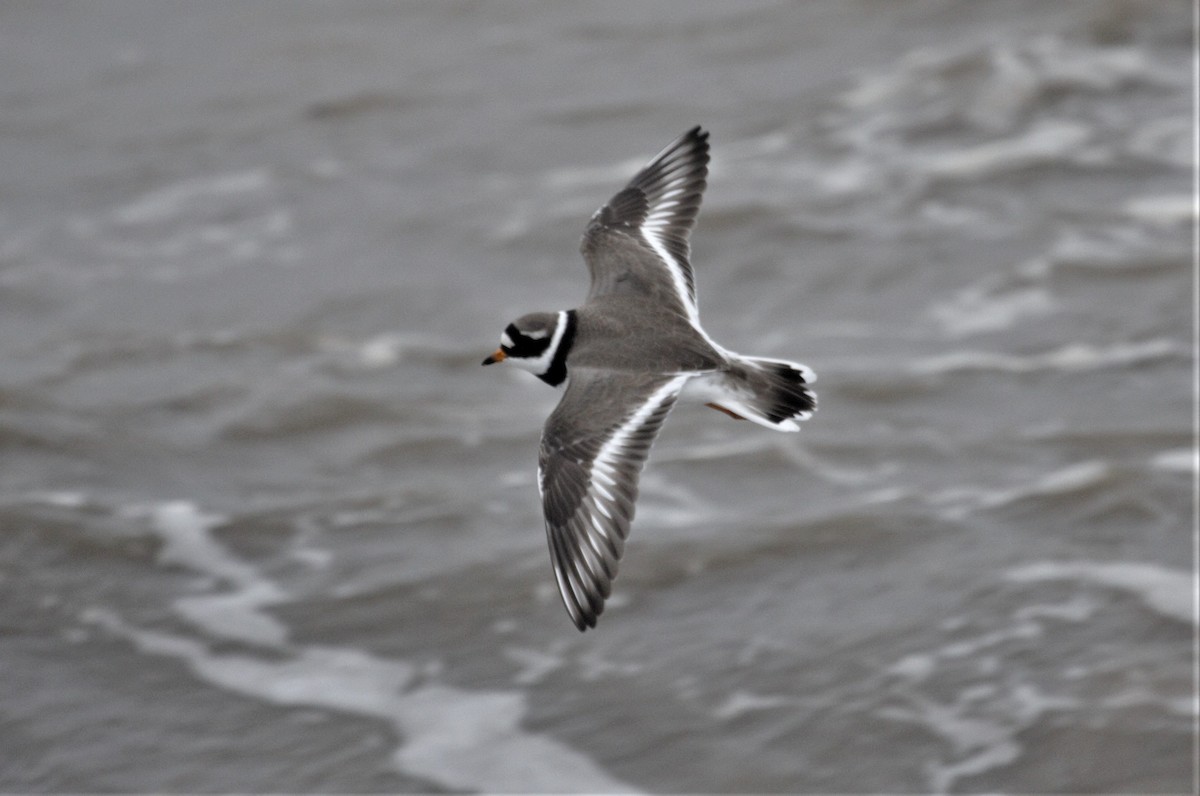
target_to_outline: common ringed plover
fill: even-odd
[[[685,386],[710,407],[774,430],[793,431],[815,411],[814,374],[807,366],[787,361],[738,355],[717,344],[700,326],[688,241],[705,189],[709,156],[708,133],[697,126],[670,144],[590,218],[580,247],[592,280],[585,303],[575,309],[526,314],[507,326],[494,353],[482,363],[511,362],[565,392],[544,426],[539,453],[538,479],[552,563],[564,605],[579,631],[594,627],[611,590],[634,513],[639,476],[656,435]]]

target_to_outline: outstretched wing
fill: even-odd
[[[593,628],[611,590],[635,508],[639,476],[653,442],[673,404],[691,374],[634,374],[575,368],[562,400],[546,422],[540,447],[538,477],[552,562],[563,603],[578,629]]]
[[[583,237],[581,251],[590,271],[592,283],[588,298],[623,292],[631,292],[652,298],[676,310],[699,325],[688,237],[696,219],[705,187],[709,157],[708,133],[696,126],[668,146],[634,177],[629,184],[593,215]]]

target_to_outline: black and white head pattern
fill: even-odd
[[[500,349],[505,355],[506,360],[521,368],[529,371],[553,386],[561,386],[567,377],[566,358],[573,341],[575,322],[574,312],[569,310],[555,313],[531,313],[508,325],[501,336]]]

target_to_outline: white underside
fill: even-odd
[[[799,431],[800,427],[796,419],[788,418],[776,423],[765,417],[748,403],[754,396],[747,390],[739,390],[720,372],[705,372],[691,378],[685,386],[680,399],[690,403],[707,404],[715,404],[761,426],[775,430],[792,432]],[[796,416],[801,420],[807,419],[810,414],[806,412]],[[794,366],[807,374],[809,369],[799,365]]]

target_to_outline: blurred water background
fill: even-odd
[[[1187,792],[1193,788],[1193,532],[1192,7],[1187,1],[597,2],[26,2],[0,5],[0,791],[369,792],[388,791]],[[652,154],[694,123],[712,129],[713,169],[693,246],[702,315],[712,336],[734,350],[799,359],[819,373],[820,412],[796,435],[774,434],[696,407],[677,408],[652,455],[617,591],[596,632],[576,633],[554,592],[534,479],[538,433],[558,394],[522,372],[479,368],[506,323],[527,310],[572,307],[587,291],[577,243],[587,217]]]

